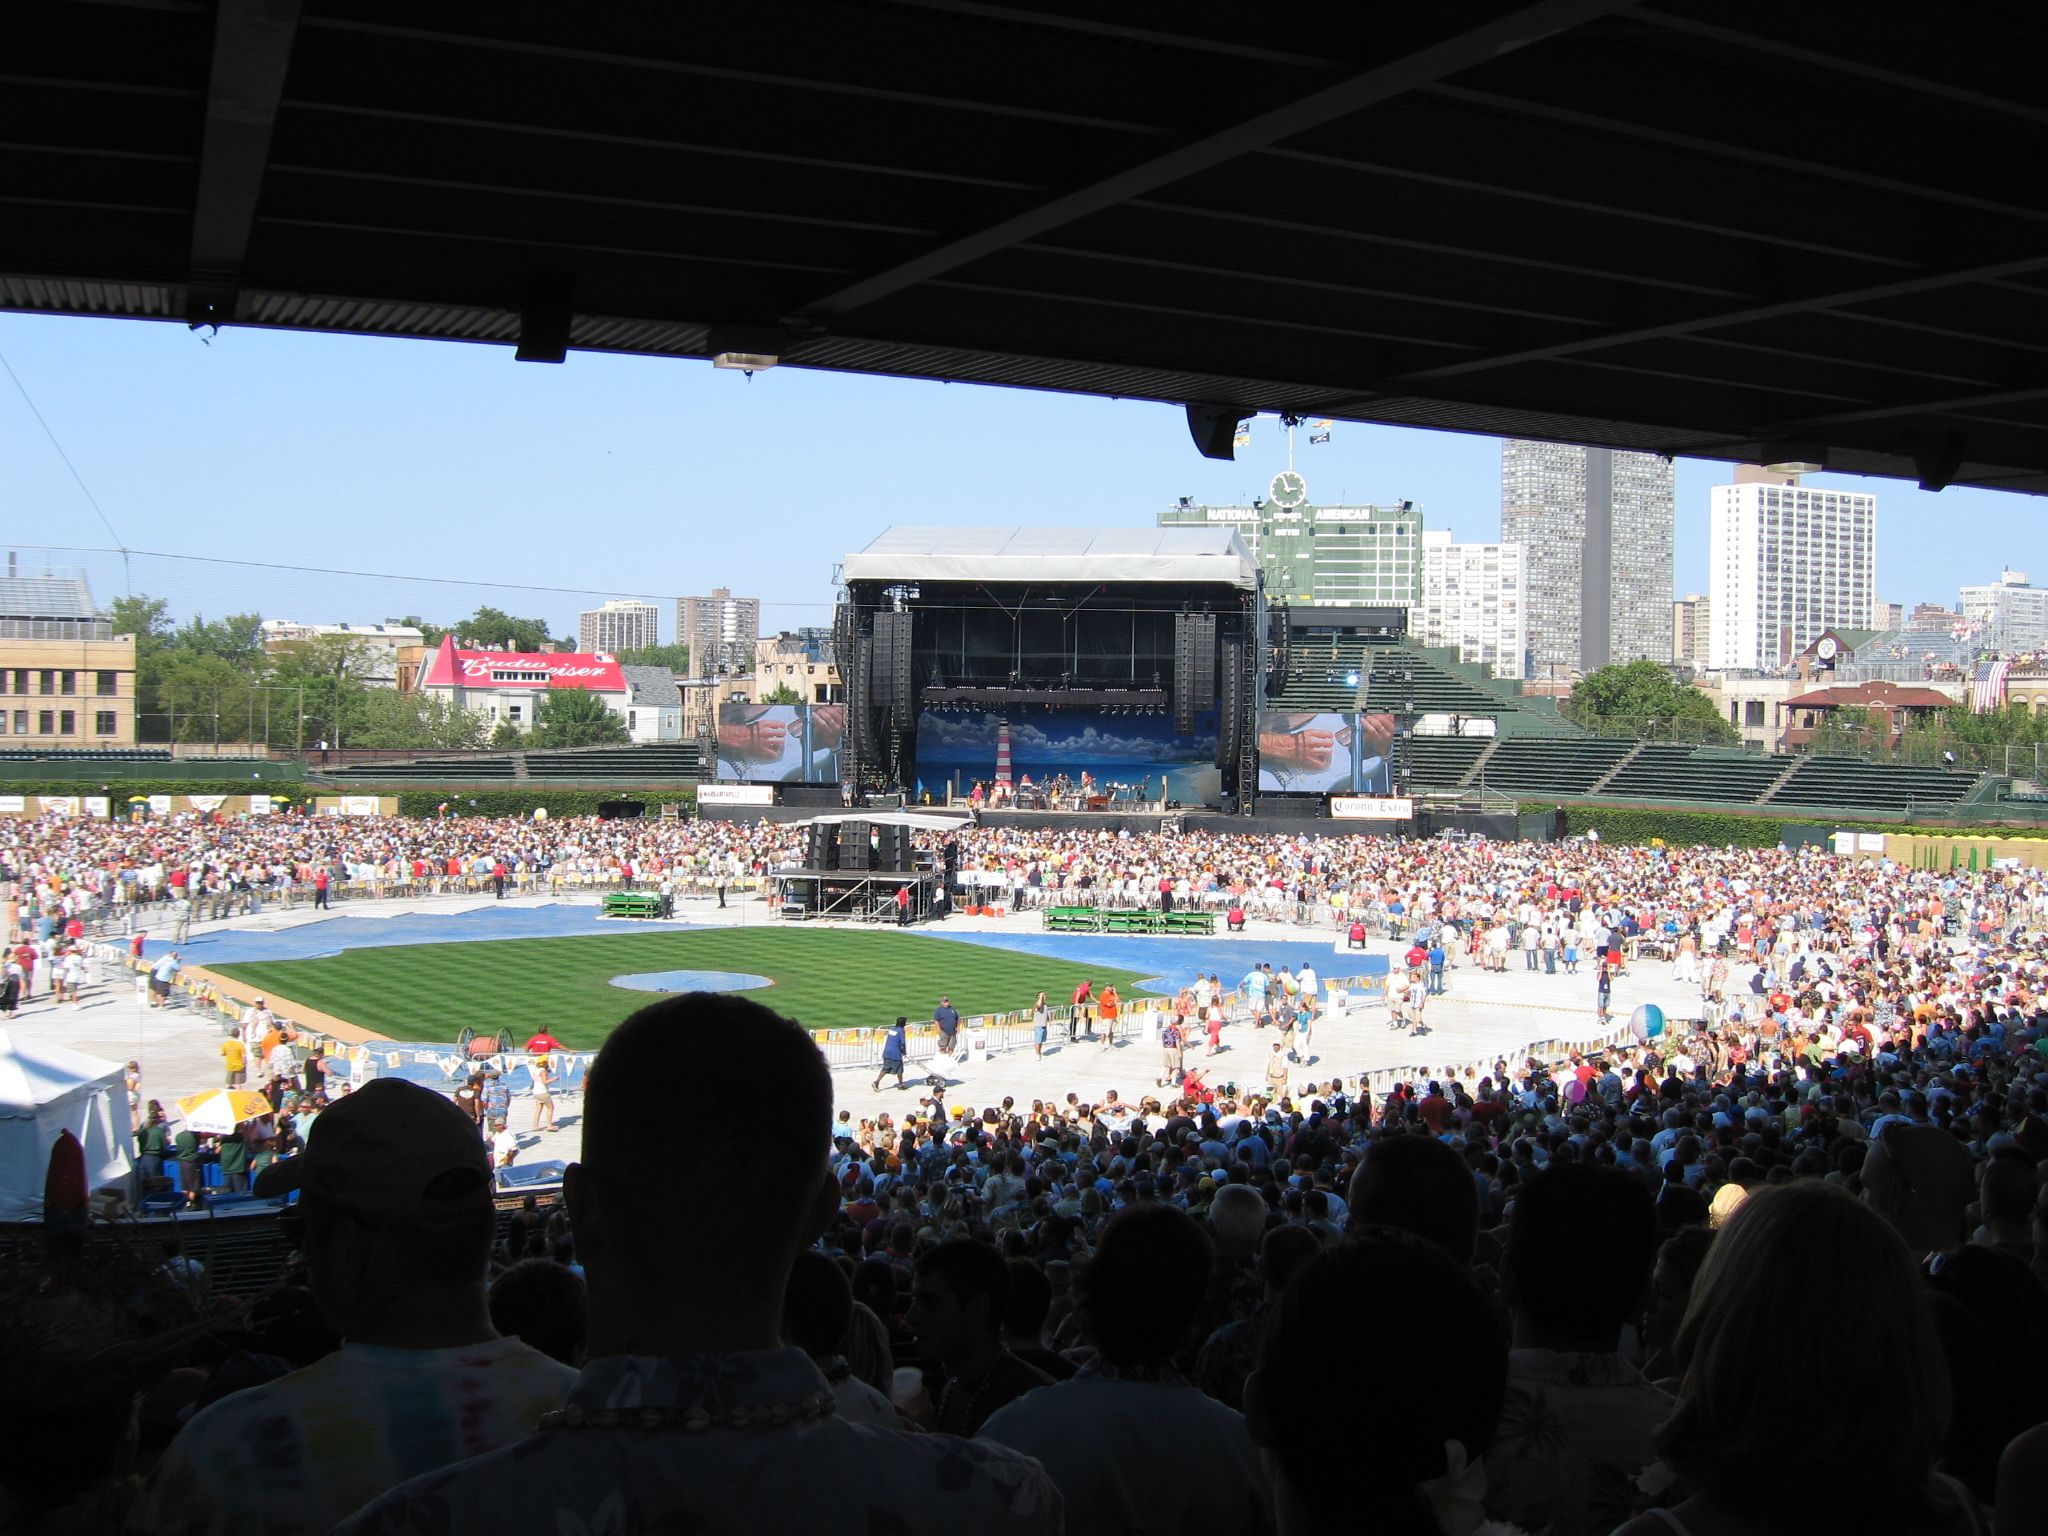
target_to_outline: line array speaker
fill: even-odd
[[[819,870],[829,870],[837,867],[837,829],[831,823],[814,823],[807,829],[808,837],[806,867]]]
[[[909,871],[912,867],[912,853],[910,828],[898,825],[885,825],[878,829],[880,837],[877,868],[886,871]]]
[[[846,821],[838,824],[837,867],[843,870],[864,871],[872,868],[872,851],[869,822],[861,821]]]
[[[1183,613],[1175,615],[1175,636],[1173,701],[1176,731],[1184,735],[1193,731],[1197,714],[1215,707],[1216,619],[1211,613]]]
[[[1226,768],[1235,763],[1242,748],[1242,727],[1245,710],[1245,645],[1242,639],[1232,636],[1224,639],[1221,648],[1222,689],[1218,738],[1217,766]]]
[[[913,651],[911,614],[891,611],[876,614],[874,622],[874,672],[871,684],[870,701],[874,707],[893,709],[906,716],[912,709],[912,673]]]

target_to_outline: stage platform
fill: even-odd
[[[876,923],[895,923],[901,920],[897,899],[898,890],[909,888],[911,921],[921,920],[930,914],[936,888],[936,877],[931,871],[875,871],[801,869],[777,871],[778,899],[771,909],[782,919],[797,921],[820,917]]]

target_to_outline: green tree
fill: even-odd
[[[453,628],[460,639],[479,649],[503,649],[518,652],[541,652],[553,646],[545,619],[514,617],[492,606],[485,605]]]
[[[1740,733],[1722,717],[1711,699],[1693,686],[1676,683],[1666,669],[1653,661],[1640,660],[1599,669],[1581,678],[1560,710],[1568,719],[1599,734],[1713,743],[1735,743]]]
[[[659,666],[678,676],[689,676],[689,648],[686,643],[629,650],[618,652],[616,658],[621,664]]]
[[[519,726],[508,720],[501,720],[490,735],[489,746],[494,750],[504,751],[521,749],[527,744],[526,735]]]
[[[1813,732],[1806,749],[1811,755],[1854,757],[1872,759],[1890,756],[1891,742],[1884,718],[1870,710],[1858,707],[1844,707],[1827,712]]]
[[[167,601],[144,594],[115,598],[111,606],[112,628],[116,635],[132,634],[136,637],[138,663],[168,648],[172,632]]]
[[[391,688],[368,688],[361,702],[360,721],[349,745],[383,749],[425,749],[466,750],[481,747],[485,735],[483,719],[438,695],[419,693],[402,694]]]
[[[200,654],[174,654],[165,658],[156,686],[150,723],[153,739],[190,743],[247,743],[261,734],[261,705],[255,678],[219,656]]]
[[[217,657],[243,669],[258,670],[264,664],[265,654],[261,633],[262,616],[256,613],[230,614],[219,621],[208,621],[196,615],[174,633],[172,644],[187,654]]]
[[[804,697],[786,681],[777,684],[771,692],[760,695],[757,702],[764,704],[800,704],[805,702]]]
[[[554,688],[543,696],[538,709],[532,744],[538,747],[586,747],[630,744],[630,736],[624,721],[593,692],[574,688]]]

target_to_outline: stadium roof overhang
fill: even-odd
[[[17,0],[0,75],[0,308],[483,341],[547,361],[575,349],[707,357],[1180,402],[1223,454],[1237,413],[1258,409],[2026,490],[2048,490],[2048,125],[2039,89],[2036,6],[1787,5],[1775,0],[1468,0],[1276,14],[1215,0],[1134,9],[1078,0],[765,0],[755,5],[425,7],[393,0]]]

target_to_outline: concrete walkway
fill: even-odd
[[[1596,1036],[1593,975],[1585,965],[1576,977],[1525,972],[1514,955],[1512,969],[1496,976],[1468,966],[1451,971],[1449,994],[1430,1001],[1426,1036],[1393,1032],[1379,1003],[1317,1024],[1311,1059],[1292,1073],[1295,1084],[1394,1068],[1416,1068],[1425,1075],[1518,1054],[1535,1042],[1588,1040]],[[18,1040],[56,1042],[109,1060],[141,1063],[144,1096],[165,1102],[222,1084],[221,1027],[178,996],[167,1009],[147,1009],[129,977],[104,964],[81,1005],[54,1007],[42,987],[11,1027]],[[1162,1063],[1150,1042],[1067,1045],[1057,1024],[1042,1059],[1027,1046],[948,1068],[948,1102],[980,1107],[1003,1098],[1100,1101],[1111,1087],[1131,1103],[1153,1090]],[[467,896],[347,903],[331,916],[304,908],[197,925],[182,951],[195,962],[230,931],[272,932],[345,919],[389,920],[475,914],[473,936],[482,939],[496,913],[530,915],[505,925],[524,930],[535,907],[596,907],[596,898],[525,897],[499,902]],[[1256,962],[1320,943],[1318,969],[1325,978],[1344,975],[1348,964],[1333,935],[1286,924],[1255,922],[1227,943],[1243,954],[1238,976]],[[1669,981],[1669,965],[1644,959],[1618,981],[1612,1003],[1618,1023],[1640,1002],[1658,1003],[1673,1019],[1699,1016],[1698,988]],[[1208,1059],[1200,1045],[1187,1053],[1213,1083],[1263,1084],[1272,1035],[1237,1024],[1225,1029],[1223,1054]],[[871,1090],[872,1062],[835,1069],[837,1102],[857,1119],[887,1109],[900,1120],[920,1098],[921,1064],[913,1059],[910,1087]],[[511,1125],[523,1134],[522,1162],[575,1156],[580,1094],[558,1094],[555,1130],[533,1133],[531,1103],[515,1098]],[[722,914],[711,902],[693,901],[679,915],[692,927],[777,923],[767,902],[757,897],[733,902]],[[1039,933],[1034,913],[1000,918],[956,918],[917,931],[944,937]],[[633,932],[645,925],[595,924],[596,931]],[[1164,947],[1196,941],[1146,940]],[[404,942],[401,923],[390,937]]]

